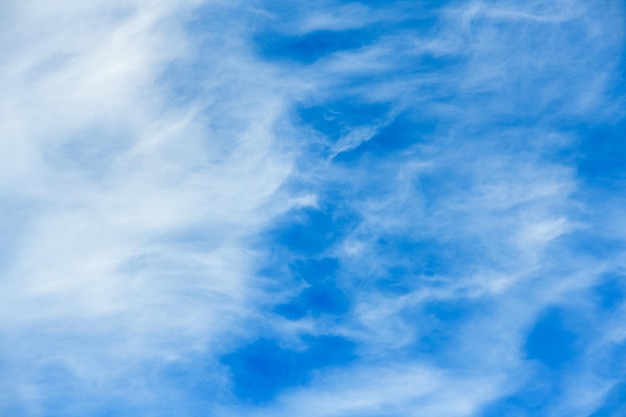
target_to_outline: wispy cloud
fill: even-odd
[[[25,6],[14,9],[15,26],[6,35],[5,53],[10,58],[2,73],[3,99],[3,202],[10,213],[24,213],[9,221],[3,244],[12,254],[3,260],[2,303],[4,380],[8,411],[47,414],[46,405],[68,400],[69,393],[56,392],[55,382],[45,383],[57,366],[78,397],[96,396],[93,408],[103,401],[90,387],[100,386],[141,402],[155,402],[149,381],[136,381],[139,375],[154,371],[195,351],[205,351],[222,332],[237,333],[235,321],[252,313],[255,297],[254,267],[258,255],[241,242],[294,202],[276,192],[291,170],[290,155],[277,143],[275,124],[285,105],[263,65],[256,64],[254,78],[250,77],[247,52],[235,50],[217,60],[203,56],[182,25],[191,18],[188,3],[174,7],[156,2],[140,2],[130,5],[104,3],[78,9],[58,1],[46,7]],[[206,92],[202,100],[186,100],[183,106],[171,100],[165,71],[172,66],[202,65],[195,87]],[[22,32],[20,24],[36,27],[43,21],[42,33]],[[70,401],[78,413],[93,400]]]

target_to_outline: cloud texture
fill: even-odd
[[[157,0],[69,2],[32,0],[0,6],[0,50],[5,58],[0,74],[0,141],[0,412],[17,416],[554,416],[615,416],[623,414],[625,337],[624,230],[624,36],[626,11],[620,2],[546,1],[352,2],[235,2],[188,0],[173,3]]]

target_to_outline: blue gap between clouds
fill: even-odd
[[[558,371],[571,364],[578,356],[580,350],[579,339],[576,329],[572,329],[568,324],[567,311],[554,307],[546,310],[539,318],[527,336],[525,347],[526,354],[529,359],[536,360],[551,370]]]
[[[277,341],[272,339],[260,339],[251,344],[223,357],[221,362],[230,368],[234,385],[234,392],[238,399],[254,403],[263,403],[271,401],[275,396],[285,389],[302,387],[311,381],[313,372],[331,366],[348,365],[356,359],[355,344],[344,338],[333,336],[306,336],[302,339],[306,346],[304,350],[297,350],[281,347]]]
[[[581,334],[575,313],[559,307],[549,307],[541,314],[528,333],[523,349],[526,357],[530,361],[525,369],[532,369],[533,373],[520,390],[487,406],[480,417],[493,417],[505,415],[534,416],[544,415],[553,401],[557,401],[563,389],[564,373],[574,365],[583,351],[583,345],[584,339]]]
[[[256,35],[254,40],[259,54],[263,58],[271,60],[287,60],[309,64],[332,53],[364,47],[378,36],[376,32],[368,29],[353,29],[351,30],[337,31],[321,30],[297,36],[289,36],[274,32],[263,32]]]
[[[287,31],[276,30],[275,20],[271,19],[264,25],[258,27],[252,39],[256,47],[256,51],[261,58],[272,61],[290,61],[302,64],[311,64],[318,60],[337,53],[365,48],[385,37],[401,37],[410,35],[406,31],[418,31],[421,36],[433,35],[433,29],[437,27],[437,19],[434,14],[425,10],[413,10],[409,10],[404,13],[388,17],[394,20],[392,26],[384,19],[380,21],[371,21],[366,26],[353,28],[326,28],[299,34],[292,34]],[[270,7],[271,13],[277,13],[278,18],[290,21],[297,19],[298,12],[289,7]],[[375,13],[377,4],[373,3],[371,11]],[[389,1],[379,5],[389,6]],[[299,13],[310,13],[310,9]],[[385,8],[379,8],[383,13]]]
[[[285,303],[274,307],[274,313],[295,321],[308,313],[315,317],[322,315],[340,315],[346,313],[350,306],[349,299],[337,285],[336,274],[340,266],[337,259],[325,256],[324,252],[356,226],[361,219],[349,207],[338,203],[343,199],[338,195],[327,195],[320,207],[298,209],[286,214],[276,227],[266,233],[260,241],[271,244],[273,255],[263,270],[263,274],[277,279],[282,286],[293,285],[305,287],[297,296]],[[331,366],[347,365],[356,359],[355,344],[346,338],[330,335],[313,336],[305,335],[300,338],[304,346],[301,350],[283,347],[277,339],[261,338],[252,343],[222,357],[221,362],[230,368],[233,384],[233,392],[238,400],[256,404],[269,402],[286,389],[301,387],[310,382],[315,372]]]
[[[582,180],[590,185],[612,191],[623,190],[626,185],[626,139],[626,121],[622,120],[616,124],[599,126],[588,128],[583,126],[574,130],[582,139],[578,147],[578,158],[577,163],[578,173]]]
[[[324,256],[323,252],[341,239],[359,223],[360,219],[350,208],[336,203],[327,202],[321,209],[311,208],[297,210],[289,215],[277,228],[269,232],[268,237],[275,245],[275,251],[280,255],[273,261],[279,264],[274,268],[281,272],[283,282],[286,276],[298,285],[306,286],[301,293],[291,300],[275,307],[274,312],[289,319],[298,319],[310,314],[317,316],[324,314],[342,314],[347,312],[350,304],[348,298],[338,286],[335,280],[339,265],[338,260]],[[288,268],[286,272],[282,266],[288,258]],[[273,265],[268,265],[267,269],[271,270]]]
[[[305,258],[295,260],[289,264],[289,270],[292,277],[298,281],[303,281],[307,286],[298,296],[286,303],[277,305],[274,309],[275,313],[292,320],[297,320],[308,314],[317,317],[323,314],[332,314],[337,315],[345,313],[349,310],[350,304],[349,300],[345,293],[338,288],[335,281],[335,274],[339,267],[338,259],[332,258],[310,259]]]
[[[598,307],[605,311],[611,312],[622,304],[626,298],[626,276],[619,274],[605,274],[596,285],[592,289],[592,296]]]
[[[268,232],[266,238],[278,247],[307,258],[319,256],[326,249],[338,241],[357,225],[360,219],[357,213],[346,205],[341,203],[341,197],[336,197],[320,208],[305,208],[292,211],[283,219],[278,222],[278,226]]]

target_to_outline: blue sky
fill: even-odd
[[[0,113],[0,415],[44,417],[207,416],[216,417],[526,417],[619,417],[626,414],[626,87],[626,8],[620,1],[350,1],[88,0],[0,2],[0,49],[2,53]]]

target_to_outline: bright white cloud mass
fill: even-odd
[[[89,0],[0,1],[0,127],[0,415],[14,417],[154,416],[277,417],[454,417],[537,416],[618,417],[626,414],[626,124],[626,5],[614,0],[360,1]]]

